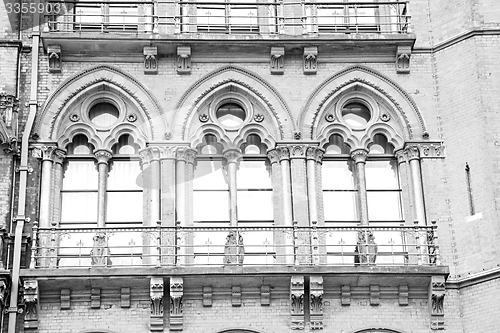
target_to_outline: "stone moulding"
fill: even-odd
[[[163,317],[163,309],[164,287],[163,277],[151,277],[150,282],[150,298],[151,302],[150,325],[150,332],[162,332],[164,328]]]
[[[444,323],[444,298],[446,293],[446,289],[445,278],[442,276],[432,276],[429,286],[429,298],[428,305],[429,303],[430,321],[430,328],[433,330],[442,330],[445,328]]]
[[[171,277],[170,280],[170,331],[182,331],[183,329],[183,278],[179,277]]]
[[[300,330],[304,329],[304,276],[292,276],[291,279],[290,290],[291,312],[291,328],[294,330]]]
[[[23,299],[25,306],[24,330],[34,330],[38,329],[39,300],[39,295],[38,280],[25,280],[23,284],[24,294]]]

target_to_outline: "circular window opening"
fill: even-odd
[[[239,105],[235,103],[225,103],[218,108],[216,112],[216,117],[220,123],[222,125],[226,127],[233,128],[241,125],[244,121],[246,117],[246,113],[243,108]]]
[[[119,112],[117,108],[113,105],[109,103],[99,103],[91,107],[89,113],[89,117],[92,122],[96,125],[100,127],[109,127],[113,125],[117,120],[119,116]]]
[[[347,104],[342,110],[342,116],[346,123],[351,126],[356,127],[365,127],[371,118],[371,112],[364,104],[356,102],[352,102]]]

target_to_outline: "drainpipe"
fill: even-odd
[[[32,51],[31,70],[29,112],[26,124],[23,132],[21,144],[21,157],[19,169],[19,190],[17,215],[15,219],[17,223],[15,230],[13,263],[12,270],[12,281],[10,293],[10,306],[8,310],[9,314],[8,333],[15,333],[16,326],[19,283],[19,278],[21,258],[22,236],[25,222],[30,220],[26,216],[26,197],[28,169],[28,151],[30,134],[32,129],[37,110],[38,72],[38,61],[40,36],[39,19],[39,15],[34,15],[33,29],[32,34]],[[38,8],[39,0],[35,0],[36,8]]]

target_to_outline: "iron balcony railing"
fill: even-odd
[[[112,267],[149,266],[224,266],[228,265],[245,266],[313,266],[317,265],[332,266],[376,265],[381,266],[402,266],[439,265],[439,255],[436,243],[436,226],[432,226],[368,227],[282,227],[170,227],[110,228],[61,229],[56,227],[41,229],[35,224],[33,230],[33,239],[30,268]]]
[[[162,2],[154,1],[114,0],[106,1],[84,0],[49,0],[45,9],[46,29],[51,32],[114,32],[137,33],[173,33],[178,34],[185,33],[252,34],[363,33],[408,33],[410,16],[406,13],[408,1],[402,0],[377,1],[373,0],[357,1],[322,1],[316,2],[312,0],[292,2],[279,1],[233,0],[168,1]]]

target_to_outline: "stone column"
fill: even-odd
[[[35,147],[33,152],[33,156],[38,158],[42,160],[41,165],[41,177],[40,196],[39,203],[40,207],[39,220],[39,224],[40,228],[49,228],[50,226],[51,198],[52,186],[53,160],[53,156],[56,146],[42,146],[40,147]]]
[[[61,149],[55,149],[53,153],[53,157],[52,178],[52,207],[50,219],[53,224],[59,225],[61,217],[61,194],[63,175],[63,163],[66,156],[66,152]]]
[[[107,150],[97,150],[94,154],[97,161],[98,175],[98,208],[97,227],[101,228],[105,227],[106,219],[106,201],[107,181],[109,168],[108,167],[108,163],[112,156],[111,151]]]
[[[354,160],[356,167],[357,186],[358,198],[359,198],[358,203],[360,223],[361,226],[368,226],[369,222],[368,215],[368,206],[366,186],[366,181],[365,168],[366,160],[368,153],[365,149],[355,149],[351,154],[351,158]]]
[[[283,226],[291,228],[293,225],[292,197],[291,188],[290,153],[288,147],[281,146],[276,148],[280,162],[281,170],[281,174],[282,200],[283,204],[282,208],[283,222]],[[285,261],[287,265],[293,265],[295,261],[294,236],[292,229],[289,229],[284,238],[284,243],[285,247],[284,249]]]
[[[413,145],[414,146],[407,146],[405,149],[405,153],[409,161],[411,176],[413,192],[414,206],[414,213],[417,221],[418,219],[419,225],[425,225],[426,223],[425,211],[423,191],[422,182],[422,178],[420,164],[420,156],[418,147]]]
[[[276,149],[268,150],[267,156],[271,163],[273,195],[273,209],[274,225],[277,227],[284,227],[283,204],[283,200],[282,175],[279,155]],[[273,237],[273,242],[276,246],[275,250],[276,254],[276,264],[284,264],[286,261],[285,252],[283,246],[285,243],[285,233],[279,231],[275,231]]]
[[[324,226],[324,222],[323,218],[320,218],[319,210],[322,209],[322,204],[320,204],[320,199],[322,203],[322,192],[321,185],[316,186],[321,183],[321,168],[320,168],[322,161],[324,151],[318,147],[308,147],[306,152],[307,174],[307,186],[309,209],[309,226],[313,227],[314,232],[311,237],[312,259],[313,264],[317,265],[321,263],[326,263],[326,240],[325,234],[318,231],[315,227],[320,226]]]
[[[169,229],[162,230],[161,240],[162,246],[162,264],[171,265],[175,265],[175,238],[176,234],[173,228],[176,226],[175,205],[176,196],[175,193],[175,179],[176,175],[175,166],[175,152],[177,148],[176,146],[169,146],[165,147],[161,147],[160,167],[161,169],[161,214],[161,225],[164,227],[168,227]]]
[[[237,204],[237,176],[236,174],[241,156],[241,151],[234,149],[229,149],[224,152],[223,155],[226,161],[226,168],[228,176],[229,187],[230,213],[230,227],[236,227],[238,223]]]

